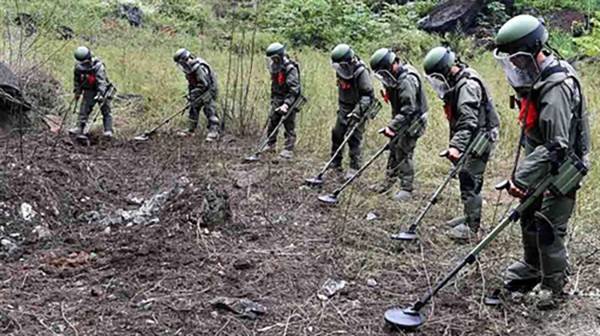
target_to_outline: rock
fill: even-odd
[[[134,27],[142,27],[143,12],[140,8],[134,5],[130,4],[121,4],[119,7],[119,17],[127,19],[130,25]]]
[[[105,234],[108,235],[111,233],[111,227],[109,226],[107,227],[103,230],[104,235]]]
[[[329,299],[329,298],[333,296],[341,290],[346,286],[347,282],[343,280],[335,280],[330,278],[326,280],[326,281],[322,286],[317,296],[319,299],[324,301]]]
[[[368,221],[372,221],[375,220],[379,218],[379,215],[373,212],[369,212],[366,217],[367,222]]]
[[[31,221],[37,214],[33,209],[33,207],[28,203],[22,203],[19,209],[19,213],[22,218],[26,221]]]
[[[10,128],[23,122],[23,117],[21,116],[31,109],[31,104],[24,99],[20,85],[21,81],[6,62],[0,62],[0,126]],[[27,126],[29,125],[23,125],[20,127]]]
[[[90,223],[100,220],[102,218],[101,214],[97,211],[90,211],[80,215],[78,218],[78,220],[82,220],[87,222]]]
[[[75,34],[73,29],[69,27],[64,25],[59,25],[56,29],[57,34],[59,39],[64,40],[69,40],[74,38]]]
[[[237,259],[233,264],[233,268],[237,270],[247,270],[253,268],[254,266],[253,262],[251,260],[240,258],[241,259]]]
[[[204,191],[202,220],[207,227],[213,227],[222,226],[231,219],[232,215],[229,199],[229,195],[225,191],[213,190],[209,185]]]
[[[5,259],[9,261],[14,261],[19,259],[23,255],[23,250],[12,240],[8,238],[4,237],[4,238],[0,239],[0,259]]]
[[[459,30],[463,32],[474,26],[477,15],[484,7],[484,0],[447,0],[435,6],[432,10],[426,17],[419,21],[419,28],[430,33],[442,33],[451,32]]]
[[[33,16],[27,13],[26,13],[21,12],[16,14],[14,21],[16,25],[24,27],[24,31],[25,31],[27,37],[31,36],[37,32],[37,23]]]
[[[48,238],[51,237],[51,231],[46,227],[42,225],[38,225],[34,228],[33,233],[36,234],[37,234],[39,240],[43,240]]]
[[[266,307],[259,304],[250,300],[243,298],[242,299],[225,297],[218,297],[210,301],[211,306],[216,309],[220,309],[232,312],[243,318],[246,318],[254,320],[260,315],[266,314]]]
[[[143,204],[145,198],[131,194],[129,194],[126,196],[126,200],[128,204],[133,205],[139,205]]]
[[[367,286],[372,287],[376,287],[378,284],[376,280],[372,278],[368,278],[370,279],[367,279]]]
[[[582,12],[575,10],[568,9],[564,9],[553,12],[546,17],[548,25],[554,28],[560,29],[565,32],[571,33],[574,37],[581,36],[589,27],[589,20],[586,14]]]

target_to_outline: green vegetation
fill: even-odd
[[[206,59],[217,71],[220,87],[220,114],[227,108],[229,132],[240,134],[251,132],[257,134],[267,115],[270,77],[264,67],[262,51],[273,39],[288,43],[290,55],[300,63],[305,94],[310,102],[299,117],[299,150],[314,158],[326,159],[329,149],[330,129],[333,123],[337,104],[335,77],[329,63],[329,51],[335,43],[346,41],[355,46],[364,60],[376,49],[385,46],[397,48],[401,56],[420,68],[421,59],[428,49],[444,40],[463,56],[463,60],[479,71],[489,84],[502,119],[502,136],[491,171],[498,178],[508,171],[518,132],[516,113],[508,108],[508,96],[513,93],[490,53],[476,47],[471,39],[460,35],[448,35],[443,39],[415,29],[416,21],[434,1],[420,1],[408,6],[385,6],[376,13],[361,1],[290,0],[269,2],[259,8],[260,29],[255,36],[254,53],[252,48],[254,16],[250,15],[214,17],[212,2],[183,1],[143,1],[145,27],[133,28],[124,20],[114,17],[115,3],[82,0],[75,2],[65,0],[17,2],[2,0],[0,6],[6,23],[18,12],[30,12],[40,23],[40,37],[24,38],[24,51],[29,60],[47,70],[63,84],[65,101],[71,97],[72,52],[79,44],[87,45],[106,62],[109,75],[121,93],[136,93],[145,97],[144,115],[125,110],[116,111],[117,126],[121,134],[129,134],[147,127],[184,105],[185,80],[172,61],[172,52],[184,46]],[[431,154],[446,146],[447,124],[439,102],[428,88],[431,107],[429,129],[417,148],[416,161],[419,165],[419,181],[437,177],[448,167],[443,160],[431,160]],[[553,32],[553,44],[568,56],[580,54],[599,55],[600,29],[596,28],[591,34],[574,40],[566,34]],[[597,169],[592,171],[580,207],[587,220],[592,220],[600,207],[600,191],[592,188],[600,179]],[[592,94],[600,84],[600,69],[593,64],[580,69],[588,95],[590,110],[594,117],[600,105],[600,97]],[[387,123],[387,110],[369,128],[366,138],[367,153],[385,140],[375,131]],[[77,35],[76,39],[65,41],[56,39],[54,28],[63,24],[72,27]],[[600,140],[598,125],[594,123],[594,145]],[[368,178],[376,179],[382,170],[372,169]],[[0,58],[8,60],[8,48],[3,48]],[[174,31],[158,29],[164,26],[174,27]],[[14,37],[17,27],[10,25]],[[228,36],[234,30],[233,43]],[[377,82],[376,93],[381,88]],[[6,33],[7,25],[1,29]]]

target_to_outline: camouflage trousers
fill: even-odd
[[[347,142],[350,161],[350,168],[357,170],[361,167],[362,163],[361,151],[361,147],[365,125],[364,123],[359,126]],[[340,109],[337,114],[336,124],[332,130],[332,140],[331,155],[333,155],[340,145],[352,126],[346,115],[351,112]],[[338,155],[334,159],[331,166],[335,168],[342,166],[343,156],[343,148]]]
[[[79,127],[83,130],[88,122],[89,117],[92,112],[94,107],[97,103],[95,99],[98,92],[94,90],[83,90],[82,100],[79,111]],[[100,105],[100,111],[103,117],[103,127],[105,131],[112,131],[112,120],[110,104],[110,100],[107,100]]]
[[[466,218],[465,224],[469,226],[473,231],[477,231],[480,227],[482,207],[482,199],[481,192],[484,180],[484,175],[488,160],[489,160],[489,153],[488,153],[481,157],[477,157],[471,156],[467,158],[464,164],[458,173],[459,178],[461,198],[464,208],[464,215]]]
[[[192,132],[197,128],[199,121],[199,112],[202,108],[204,113],[207,119],[207,129],[218,131],[220,122],[216,110],[216,99],[212,97],[207,103],[203,104],[201,102],[191,105],[189,111],[189,131]]]
[[[275,146],[277,141],[278,131],[279,130],[275,131],[275,129],[281,120],[282,118],[286,117],[286,114],[275,110],[283,104],[283,101],[272,101],[270,114],[267,131],[267,135],[273,133],[273,135],[269,138],[268,143],[269,146]],[[296,126],[296,117],[297,111],[290,111],[291,113],[283,122],[285,142],[284,148],[287,150],[293,150],[295,146],[296,140],[296,134],[295,130]]]
[[[568,265],[567,250],[565,244],[568,222],[572,214],[576,201],[576,196],[574,192],[565,196],[557,196],[550,194],[546,194],[522,214],[520,223],[521,225],[524,262],[516,263],[507,269],[508,280],[532,280],[536,282],[541,282],[542,288],[549,289],[556,293],[560,293],[566,282]]]
[[[414,169],[413,156],[417,141],[418,138],[408,136],[407,135],[397,137],[390,142],[390,150],[387,164],[386,177],[394,182],[398,179],[400,180],[400,186],[402,190],[412,192],[414,179]]]

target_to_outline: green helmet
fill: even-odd
[[[91,60],[92,56],[91,52],[88,48],[84,46],[81,46],[77,48],[74,53],[74,58],[78,61],[82,62],[87,60]]]
[[[495,41],[498,51],[504,53],[513,54],[517,52],[527,52],[533,54],[537,54],[548,40],[548,32],[541,21],[530,15],[519,15],[509,20],[501,27],[496,36]]]
[[[438,73],[445,76],[449,73],[451,67],[456,64],[456,56],[454,52],[452,52],[450,48],[444,47],[435,47],[429,51],[424,59],[423,63],[423,67],[426,74],[429,75],[434,73]]]
[[[383,70],[389,70],[396,58],[395,53],[390,50],[386,48],[381,48],[376,51],[370,58],[370,66],[374,71]]]
[[[184,48],[180,48],[182,49],[177,50],[173,57],[174,62],[179,63],[180,63],[186,60],[191,56],[191,52]]]
[[[266,55],[267,57],[271,57],[276,55],[283,56],[285,53],[285,46],[280,43],[276,42],[269,45],[266,50]]]
[[[347,62],[351,61],[354,56],[354,52],[350,46],[346,44],[338,44],[333,50],[331,54],[331,61],[335,63],[342,62]]]

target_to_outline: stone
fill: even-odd
[[[33,207],[28,203],[23,203],[20,205],[19,212],[20,216],[26,221],[30,221],[34,219],[37,214],[33,209]]]
[[[265,314],[267,310],[264,306],[245,298],[237,299],[239,298],[218,297],[210,301],[211,306],[216,309],[220,309],[232,312],[243,318],[246,318],[254,320],[260,315]]]
[[[38,225],[34,228],[33,233],[36,234],[37,234],[39,240],[43,240],[48,238],[51,237],[51,231],[46,227],[42,225]]]
[[[319,299],[324,301],[327,300],[343,289],[346,286],[347,282],[343,280],[336,280],[329,278],[325,282],[322,286],[317,295]]]
[[[478,14],[484,7],[484,0],[446,0],[433,8],[426,17],[420,20],[418,24],[419,28],[430,33],[463,32],[474,26]]]

